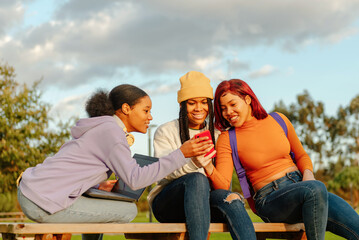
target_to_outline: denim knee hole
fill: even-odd
[[[244,202],[244,201],[241,196],[240,194],[236,193],[229,193],[224,200],[224,202],[231,204],[232,202],[236,200],[240,200],[243,204]]]

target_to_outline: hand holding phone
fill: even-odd
[[[194,137],[197,138],[204,137],[208,137],[208,139],[212,141],[213,144],[213,142],[210,131],[209,130],[205,130],[207,131],[204,131],[195,135]],[[208,155],[214,151],[214,147],[207,153],[206,153],[204,157],[208,156]],[[213,159],[216,155],[216,154],[213,157]]]

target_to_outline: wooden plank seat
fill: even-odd
[[[46,223],[0,223],[0,231],[4,240],[24,239],[28,237],[35,237],[35,240],[67,240],[71,239],[71,234],[93,233],[116,234],[124,234],[127,239],[150,239],[163,240],[172,239],[181,240],[188,239],[186,231],[186,227],[184,223],[126,223],[122,224],[106,223],[96,224],[98,223],[65,223],[54,224]],[[254,227],[257,235],[257,239],[275,238],[280,239],[307,239],[305,233],[303,224],[263,223],[254,223]],[[210,239],[210,233],[228,232],[227,225],[222,223],[211,223],[209,231],[208,239]]]

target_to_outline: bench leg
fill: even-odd
[[[53,240],[53,234],[35,234],[35,240]]]
[[[4,233],[2,233],[2,239],[5,240],[16,240],[16,234]]]
[[[2,239],[5,240],[34,240],[34,235],[26,235],[10,233],[2,233]]]
[[[73,235],[70,234],[36,234],[35,236],[35,240],[71,240],[71,236]]]
[[[71,240],[72,234],[68,233],[66,234],[56,234],[56,240]]]

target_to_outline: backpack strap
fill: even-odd
[[[282,117],[276,112],[272,112],[268,114],[272,117],[273,117],[282,128],[285,133],[287,138],[288,138],[288,129],[286,124]],[[290,151],[290,155],[294,163],[296,163],[295,158],[294,152]]]
[[[229,133],[230,143],[232,151],[232,158],[235,168],[241,187],[244,197],[246,198],[249,205],[253,212],[256,214],[255,203],[252,197],[253,194],[254,196],[254,192],[249,184],[248,180],[246,176],[245,171],[240,162],[240,160],[238,154],[237,145],[237,141],[234,127],[233,127],[228,131]]]
[[[251,197],[250,188],[246,175],[245,171],[240,162],[240,160],[238,154],[237,145],[237,141],[234,127],[233,127],[229,129],[229,133],[230,143],[232,151],[232,157],[236,172],[243,192],[244,198],[249,198]]]
[[[282,128],[286,135],[287,138],[288,136],[288,129],[286,124],[281,116],[276,112],[272,112],[268,114],[275,119]]]

